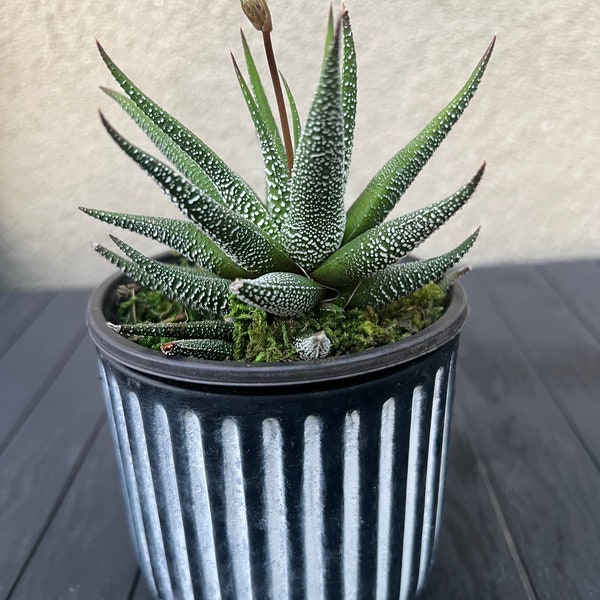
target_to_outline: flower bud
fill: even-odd
[[[268,32],[272,31],[272,24],[270,12],[266,2],[266,0],[240,0],[242,9],[245,14],[254,27],[259,31]]]

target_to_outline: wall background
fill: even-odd
[[[398,214],[442,198],[470,179],[485,158],[488,164],[487,174],[469,205],[419,251],[423,256],[443,251],[464,238],[481,222],[483,232],[468,260],[472,264],[600,256],[600,171],[597,158],[600,141],[600,4],[595,0],[547,0],[488,2],[481,0],[425,0],[399,3],[394,0],[348,0],[359,61],[359,111],[348,200],[354,199],[378,168],[413,136],[458,91],[495,33],[499,39],[485,78],[466,113],[400,203]],[[99,38],[113,58],[146,93],[197,133],[256,189],[263,190],[260,156],[252,127],[232,70],[228,53],[231,48],[241,60],[238,26],[242,24],[262,65],[260,37],[245,20],[236,0],[105,0],[64,0],[54,3],[31,0],[27,3],[8,2],[0,15],[0,289],[94,285],[113,270],[88,247],[91,240],[105,241],[108,227],[76,211],[78,205],[170,216],[178,214],[151,181],[132,164],[105,134],[95,112],[99,106],[125,137],[149,147],[122,111],[98,90],[98,84],[116,87],[95,50],[94,37]],[[318,77],[328,6],[328,0],[285,1],[269,0],[275,28],[273,37],[279,64],[294,92],[302,115],[306,114]],[[124,232],[123,237],[149,253],[157,250],[153,243]]]

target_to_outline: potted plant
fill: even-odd
[[[356,102],[356,58],[350,22],[345,6],[336,22],[330,13],[321,79],[303,128],[291,92],[277,70],[271,42],[271,18],[265,0],[241,0],[244,11],[263,38],[281,126],[280,134],[246,39],[242,36],[249,84],[234,61],[235,72],[255,125],[265,164],[267,195],[265,202],[198,138],[141,92],[99,46],[101,56],[125,94],[105,90],[143,130],[174,167],[168,166],[127,141],[101,116],[109,135],[178,204],[188,221],[84,209],[91,216],[166,243],[185,261],[149,259],[113,236],[125,257],[95,243],[95,249],[124,272],[101,285],[91,298],[86,319],[98,351],[102,378],[137,554],[148,585],[157,598],[310,598],[414,598],[424,587],[439,528],[458,336],[468,310],[463,289],[453,282],[463,271],[447,272],[473,245],[477,232],[446,254],[423,260],[401,260],[466,203],[476,187],[484,169],[451,196],[405,216],[383,221],[462,113],[477,88],[493,49],[493,41],[462,89],[413,141],[393,156],[346,212],[343,197],[352,148]],[[385,310],[394,313],[403,300],[433,281],[441,281],[442,315],[430,325],[403,340],[351,353],[342,341],[351,321],[369,332]],[[119,323],[117,294],[130,279],[185,307],[184,320],[171,316],[163,323]],[[162,352],[135,344],[131,335],[158,338]],[[292,132],[287,122],[286,98],[292,119]],[[248,362],[248,349],[254,349],[255,362]]]

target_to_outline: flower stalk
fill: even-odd
[[[294,154],[288,118],[279,74],[277,67],[271,39],[270,31],[263,31],[263,41],[268,64],[277,104],[281,126],[282,134],[289,174],[291,175],[293,166]]]
[[[241,0],[241,6],[243,11],[251,23],[257,30],[262,32],[264,47],[277,105],[289,174],[291,175],[293,164],[293,148],[289,124],[279,72],[277,67],[271,37],[272,25],[272,21],[269,9],[265,0]]]

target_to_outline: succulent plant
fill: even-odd
[[[173,166],[160,161],[122,137],[100,113],[103,124],[115,143],[157,183],[188,219],[180,220],[81,208],[87,215],[165,243],[194,266],[163,263],[145,256],[121,240],[111,236],[125,257],[95,243],[94,249],[136,281],[194,309],[213,315],[213,321],[229,311],[231,293],[247,304],[283,317],[298,316],[325,301],[336,300],[347,308],[386,305],[432,281],[439,280],[470,249],[477,235],[477,230],[454,249],[433,258],[409,262],[401,260],[461,208],[477,188],[485,163],[470,181],[447,198],[400,217],[383,221],[464,111],[482,77],[494,46],[494,39],[460,91],[418,135],[386,163],[346,211],[344,197],[352,150],[356,108],[356,56],[348,10],[344,6],[336,24],[330,11],[323,63],[318,87],[303,127],[300,123],[297,108],[286,81],[278,75],[270,39],[271,19],[265,0],[242,0],[242,8],[254,26],[262,32],[281,123],[281,136],[246,38],[242,35],[248,82],[233,58],[235,72],[257,134],[265,166],[266,196],[264,201],[202,141],[150,99],[119,68],[99,44],[100,55],[125,94],[102,88],[137,124]],[[208,324],[195,329],[183,327],[163,349],[166,354],[194,355],[209,358],[225,358],[230,352],[231,327]],[[297,341],[300,356],[321,356],[327,344],[320,331],[314,340]],[[292,120],[293,141],[290,133],[281,84],[282,80]]]

